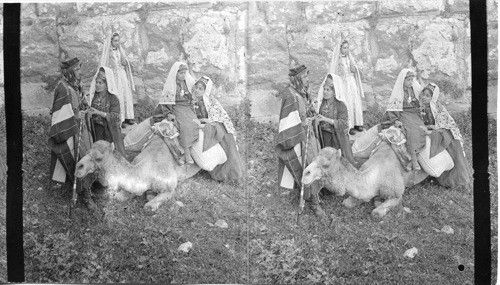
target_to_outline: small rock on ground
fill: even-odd
[[[193,245],[190,241],[186,242],[182,244],[178,247],[178,251],[181,251],[187,253],[191,250]]]
[[[220,219],[216,221],[215,226],[216,226],[220,228],[228,228],[228,225],[224,220]]]
[[[441,230],[443,232],[447,234],[453,234],[454,232],[454,231],[449,225],[445,225]]]
[[[414,247],[412,248],[411,248],[405,251],[404,255],[405,257],[414,258],[418,252],[418,249]]]

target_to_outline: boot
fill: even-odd
[[[311,208],[316,216],[319,218],[326,218],[326,214],[319,204],[319,198],[318,194],[311,194]]]
[[[99,208],[98,207],[94,202],[91,197],[91,189],[89,188],[83,188],[81,195],[83,204],[87,207],[88,210],[95,213],[99,212]]]

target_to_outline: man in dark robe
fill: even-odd
[[[62,77],[55,88],[53,105],[51,112],[51,126],[49,132],[49,147],[51,151],[50,178],[58,182],[65,183],[71,188],[75,180],[75,167],[78,160],[83,157],[90,148],[92,144],[92,139],[84,120],[86,104],[84,99],[80,73],[81,63],[76,57],[61,63],[61,69]],[[77,192],[81,197],[84,204],[89,210],[98,211],[96,204],[92,201],[91,196],[90,188],[94,179],[93,175],[89,175],[82,179],[77,179]],[[78,151],[75,149],[78,145]]]

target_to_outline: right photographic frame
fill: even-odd
[[[381,283],[457,283],[472,284],[474,273],[474,216],[472,178],[471,91],[471,33],[468,1],[335,1],[265,2],[255,1],[248,4],[247,70],[248,74],[247,98],[251,101],[252,122],[247,133],[248,191],[251,198],[249,229],[250,279],[252,283],[352,284]],[[488,71],[489,116],[496,118],[497,30],[494,24],[488,35],[490,65]],[[490,143],[490,168],[496,171],[496,140]],[[488,1],[488,23],[496,22],[496,3]],[[496,228],[496,196],[492,196],[492,227]]]

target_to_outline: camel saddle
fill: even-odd
[[[178,140],[179,132],[177,127],[175,123],[166,119],[162,120],[162,121],[155,123],[150,127],[153,132],[153,134],[149,137],[148,141],[144,144],[143,149],[149,144],[153,136],[156,134],[163,138],[164,143],[166,144],[178,164],[182,164],[181,159],[184,152],[183,148],[180,145]]]
[[[390,145],[404,169],[407,171],[411,171],[411,156],[408,152],[406,146],[406,139],[403,133],[400,128],[392,127],[383,130],[379,133],[380,139],[387,141]]]

